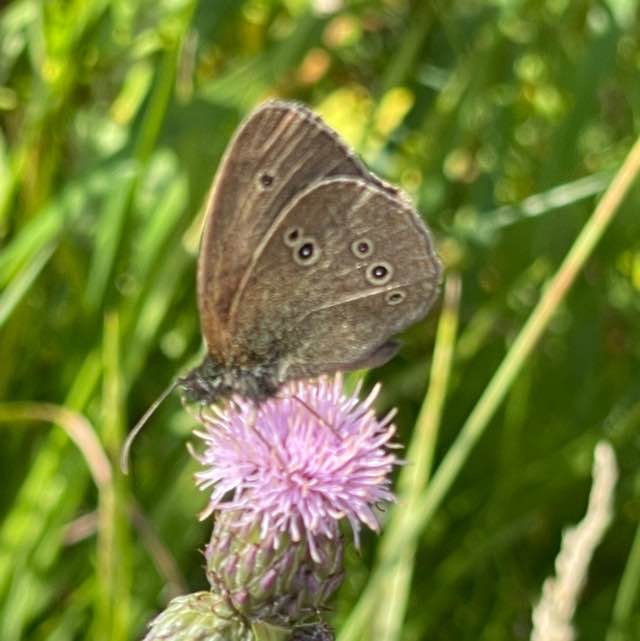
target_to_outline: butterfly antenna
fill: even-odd
[[[128,434],[121,451],[120,462],[120,466],[124,475],[128,474],[129,470],[129,461],[131,448],[135,439],[145,424],[158,407],[176,387],[180,380],[175,380],[168,386],[146,411],[133,428]]]

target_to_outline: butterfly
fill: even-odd
[[[198,265],[198,302],[202,332],[207,350],[203,363],[178,381],[188,400],[209,404],[234,393],[256,401],[274,395],[286,381],[339,371],[373,367],[383,364],[397,352],[397,343],[389,338],[426,315],[438,291],[441,268],[429,230],[403,194],[368,171],[332,129],[305,107],[293,102],[270,101],[256,109],[238,129],[224,156],[208,201]]]
[[[389,360],[399,349],[392,337],[426,315],[438,294],[442,267],[427,227],[403,193],[371,173],[332,129],[306,107],[294,102],[272,100],[261,105],[239,126],[224,155],[208,199],[197,270],[197,299],[206,355],[200,365],[173,383],[143,417],[142,423],[175,386],[180,388],[186,401],[207,405],[236,394],[258,403],[276,394],[285,382],[337,372],[378,366]]]

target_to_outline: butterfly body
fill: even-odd
[[[259,107],[240,126],[226,152],[209,196],[198,265],[198,300],[202,333],[208,351],[203,363],[178,381],[187,399],[207,404],[234,394],[257,401],[274,395],[286,381],[340,371],[376,366],[386,362],[398,349],[390,337],[425,315],[437,294],[442,269],[428,230],[405,196],[369,172],[334,132],[309,110],[295,103],[271,101]]]
[[[283,381],[279,380],[275,365],[261,363],[251,367],[235,367],[216,362],[211,356],[207,354],[200,365],[190,371],[186,376],[179,379],[179,383],[186,401],[202,404],[210,404],[218,400],[224,399],[234,394],[257,401],[263,400],[276,394]]]

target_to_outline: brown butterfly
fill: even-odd
[[[389,338],[426,315],[438,293],[442,267],[425,224],[403,194],[368,171],[332,129],[305,107],[293,102],[268,101],[248,116],[227,148],[209,197],[198,265],[198,302],[202,332],[207,352],[202,364],[174,383],[145,415],[143,421],[177,384],[187,400],[208,404],[235,394],[257,401],[273,396],[284,382],[338,371],[380,366],[397,352],[397,343]]]

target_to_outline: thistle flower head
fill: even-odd
[[[284,536],[294,541],[306,540],[314,557],[316,537],[334,538],[337,534],[337,522],[344,517],[350,522],[357,545],[361,523],[377,531],[378,522],[372,509],[373,504],[392,501],[389,475],[394,465],[399,463],[391,442],[395,429],[392,424],[393,412],[379,421],[370,407],[379,391],[378,385],[364,401],[357,399],[358,389],[351,396],[343,393],[341,375],[312,382],[295,382],[284,387],[278,395],[258,405],[236,397],[223,409],[212,409],[200,418],[203,428],[195,432],[205,443],[204,452],[195,455],[204,468],[197,475],[197,485],[212,492],[204,517],[215,511],[233,512],[233,522],[240,528],[259,528],[261,538],[277,547]]]

